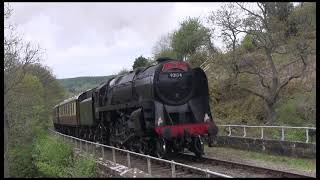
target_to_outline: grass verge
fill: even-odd
[[[312,159],[292,157],[282,156],[256,152],[222,147],[211,147],[211,148],[206,145],[205,147],[205,151],[206,155],[210,157],[214,157],[243,162],[243,161],[251,163],[260,164],[262,165],[260,166],[266,166],[275,167],[273,168],[281,167],[286,169],[304,171],[311,172],[315,172],[316,170],[316,158]]]

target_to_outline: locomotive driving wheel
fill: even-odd
[[[194,138],[193,141],[193,146],[194,152],[197,158],[198,156],[198,158],[201,157],[204,153],[204,145],[202,141],[200,136],[198,136]]]
[[[167,148],[165,142],[163,138],[159,138],[156,140],[156,144],[155,149],[156,147],[155,153],[156,157],[160,158],[164,158],[166,154],[167,150]]]

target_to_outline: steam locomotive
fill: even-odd
[[[170,153],[177,153],[182,151],[186,148],[195,153],[198,157],[204,154],[203,136],[206,135],[210,148],[213,144],[213,141],[217,134],[218,129],[213,120],[208,100],[209,98],[207,78],[205,74],[201,68],[192,68],[185,62],[168,58],[158,58],[157,64],[144,68],[138,68],[124,75],[118,75],[97,87],[86,91],[72,98],[65,100],[54,107],[53,112],[53,120],[54,128],[60,132],[81,138],[154,156],[162,158]]]

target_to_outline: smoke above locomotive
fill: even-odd
[[[208,82],[204,71],[200,68],[191,68],[187,62],[166,58],[159,58],[156,65],[143,68],[138,68],[126,74],[117,76],[111,79],[97,87],[84,92],[59,104],[54,107],[53,120],[54,126],[57,131],[85,139],[134,151],[159,157],[163,157],[170,153],[178,153],[182,151],[186,148],[193,152],[198,156],[202,155],[204,151],[203,146],[203,137],[207,136],[208,143],[211,148],[214,139],[217,135],[218,129],[213,120],[209,104]]]

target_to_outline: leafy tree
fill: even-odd
[[[203,26],[200,21],[199,18],[188,18],[188,19],[184,21],[180,24],[180,28],[173,33],[172,37],[171,46],[174,52],[178,53],[178,58],[185,60],[187,60],[187,57],[195,53],[197,49],[201,47],[201,46],[205,46],[210,38],[210,33],[209,29]]]
[[[12,10],[8,4],[4,4],[4,63],[3,61],[4,67],[4,177],[9,177],[8,150],[9,148],[8,143],[10,128],[11,119],[8,114],[10,104],[13,102],[13,98],[12,93],[16,88],[24,79],[26,72],[26,68],[31,64],[39,61],[41,57],[41,51],[39,47],[35,47],[29,42],[24,42],[20,35],[17,34],[16,29],[9,21],[12,14]]]
[[[256,47],[254,43],[253,39],[251,35],[247,34],[243,39],[240,45],[240,49],[241,47],[245,52],[246,53],[251,53],[255,51],[256,49]]]
[[[132,67],[134,68],[132,69],[136,69],[138,67],[146,67],[150,65],[150,61],[146,58],[145,58],[141,55],[140,57],[136,58]]]

